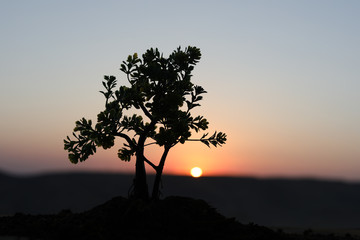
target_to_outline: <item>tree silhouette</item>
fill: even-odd
[[[191,109],[200,106],[199,102],[206,91],[200,86],[194,85],[191,81],[191,72],[202,56],[199,48],[189,46],[183,50],[179,47],[166,59],[157,49],[151,48],[142,55],[142,59],[138,57],[136,53],[128,56],[127,60],[121,64],[120,70],[126,74],[129,85],[116,88],[117,81],[114,76],[104,76],[103,86],[106,90],[100,91],[105,97],[105,110],[98,114],[96,126],[92,127],[92,121],[84,118],[76,122],[73,134],[74,141],[68,136],[64,141],[64,147],[69,153],[69,160],[75,164],[84,161],[96,152],[97,146],[106,149],[113,147],[115,138],[118,137],[124,140],[123,147],[118,150],[118,157],[124,161],[130,161],[135,154],[136,160],[133,197],[145,199],[149,198],[145,167],[145,163],[149,164],[156,172],[152,194],[152,198],[157,199],[159,195],[159,188],[165,161],[170,149],[179,143],[183,144],[187,141],[199,141],[208,146],[220,146],[226,142],[226,133],[216,132],[212,135],[204,134],[198,139],[190,139],[193,130],[197,132],[208,129],[208,121],[202,116],[191,116]],[[144,148],[155,143],[164,149],[158,165],[156,165],[144,156]],[[131,116],[125,115],[132,112]]]

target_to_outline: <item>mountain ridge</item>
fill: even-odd
[[[217,177],[202,177],[197,179],[189,177],[164,175],[163,180],[163,197],[172,196],[182,196],[203,199],[207,201],[227,217],[234,217],[241,222],[245,223],[252,222],[266,226],[309,227],[354,228],[360,226],[360,205],[360,183],[352,183],[333,180],[305,179],[263,178]],[[2,196],[0,200],[0,215],[12,215],[18,212],[33,214],[54,214],[65,208],[75,212],[80,212],[91,208],[116,196],[121,195],[127,197],[132,185],[133,175],[112,173],[94,172],[72,172],[43,174],[21,177],[0,172],[0,190]],[[149,183],[153,182],[153,176],[149,175]]]

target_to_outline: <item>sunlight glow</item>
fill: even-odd
[[[190,172],[192,177],[196,178],[201,176],[202,174],[202,169],[198,167],[193,167],[195,168],[192,168]]]

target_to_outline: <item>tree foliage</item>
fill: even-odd
[[[93,126],[92,121],[84,118],[76,122],[72,139],[68,136],[64,141],[64,147],[69,153],[69,160],[73,163],[83,162],[96,152],[97,146],[106,149],[113,147],[115,138],[119,137],[125,140],[123,145],[118,151],[118,157],[124,161],[130,161],[132,156],[136,155],[137,166],[136,171],[143,171],[137,167],[145,162],[153,167],[160,179],[167,154],[170,149],[179,143],[183,144],[187,141],[199,141],[208,146],[220,146],[226,142],[226,133],[216,132],[209,136],[207,132],[200,139],[190,139],[192,132],[198,132],[208,129],[209,122],[202,116],[193,116],[190,111],[199,106],[199,102],[203,99],[203,94],[207,92],[200,86],[191,83],[192,71],[202,56],[199,48],[189,46],[183,50],[179,47],[166,58],[156,49],[149,49],[139,58],[137,54],[130,55],[120,66],[120,70],[125,73],[129,84],[117,87],[117,79],[113,76],[104,76],[103,86],[104,90],[99,92],[105,96],[105,109],[97,115],[97,123]],[[144,156],[144,147],[155,143],[165,149],[158,167]]]

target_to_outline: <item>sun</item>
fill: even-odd
[[[192,168],[190,172],[192,177],[197,178],[201,176],[202,174],[202,169],[198,167],[193,167],[195,168]]]

